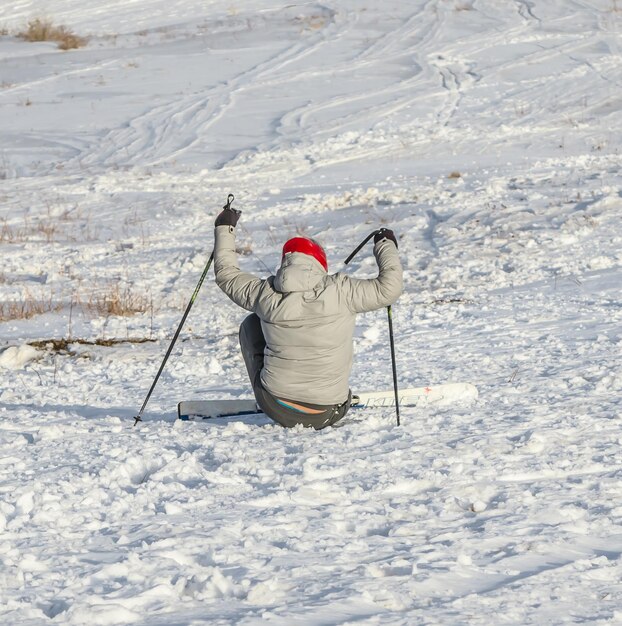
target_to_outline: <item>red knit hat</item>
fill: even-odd
[[[315,258],[323,267],[327,272],[328,268],[327,258],[324,250],[321,245],[312,239],[304,237],[294,237],[286,242],[283,247],[282,259],[286,254],[294,252],[306,254]]]

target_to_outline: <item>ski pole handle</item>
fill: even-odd
[[[226,204],[223,207],[223,209],[216,218],[215,223],[215,227],[225,225],[235,227],[241,215],[241,211],[233,208],[231,205],[234,199],[234,195],[229,193]]]

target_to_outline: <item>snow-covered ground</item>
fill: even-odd
[[[622,298],[622,39],[622,3],[611,0],[332,0],[294,4],[284,0],[21,0],[0,5],[0,351],[0,623],[10,625],[359,625],[622,624]],[[404,294],[394,308],[399,380],[402,387],[453,381],[475,383],[481,395],[475,404],[403,409],[399,429],[391,408],[354,413],[342,428],[322,431],[284,430],[259,417],[202,424],[174,422],[178,400],[250,395],[235,335],[244,314],[207,280],[138,428],[131,427],[211,251],[213,219],[231,191],[244,211],[238,231],[243,268],[265,276],[278,265],[280,245],[296,232],[316,236],[326,245],[333,271],[370,231],[384,224],[398,233],[406,280]],[[385,311],[360,317],[352,388],[392,386]],[[62,53],[54,43],[26,43],[13,36],[35,17],[46,17],[90,39],[86,47]],[[358,255],[346,271],[369,277],[375,269],[370,246]],[[131,317],[105,311],[107,301],[143,311]],[[19,320],[21,306],[43,313]]]

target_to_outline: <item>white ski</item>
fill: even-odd
[[[399,400],[400,406],[421,406],[431,404],[446,404],[462,401],[470,401],[478,398],[478,391],[474,385],[467,383],[450,383],[444,384],[414,388],[399,389]],[[229,417],[262,413],[254,399],[220,399],[218,400],[197,400],[183,401],[178,404],[178,417],[182,420],[208,419],[218,417]],[[395,396],[393,390],[374,391],[362,392],[353,395],[352,408],[379,407],[395,407]]]
[[[460,401],[467,401],[477,399],[478,395],[477,387],[469,383],[448,383],[424,387],[399,389],[399,402],[401,406],[416,406],[434,403],[450,403]],[[393,390],[365,392],[356,394],[358,401],[352,405],[372,407],[376,406],[391,407],[395,406],[395,394]]]

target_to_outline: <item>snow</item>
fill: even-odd
[[[22,369],[26,364],[40,356],[40,351],[27,344],[19,346],[11,346],[3,350],[0,354],[0,367],[7,369]]]
[[[0,5],[0,10],[0,121],[0,621],[13,626],[107,624],[373,625],[622,624],[621,392],[622,352],[621,6],[612,0],[333,0],[295,4],[279,0],[176,0],[22,0]],[[399,429],[391,408],[374,408],[351,416],[342,427],[323,431],[283,430],[260,416],[192,424],[175,422],[177,401],[250,396],[237,343],[237,329],[244,315],[207,279],[138,427],[132,425],[211,252],[213,220],[231,192],[243,211],[238,236],[242,268],[264,276],[278,265],[280,244],[297,232],[318,237],[326,246],[333,272],[373,228],[394,228],[405,268],[405,292],[393,309],[400,386],[409,387],[453,381],[477,384],[477,402],[403,409]],[[354,389],[392,386],[386,311],[360,316],[352,381]],[[87,47],[63,53],[52,43],[25,43],[12,35],[40,15],[90,38]],[[368,245],[346,270],[361,277],[374,275],[375,264]],[[104,296],[141,312],[123,317],[104,306]],[[41,312],[31,317],[8,315],[12,305],[34,305]]]

